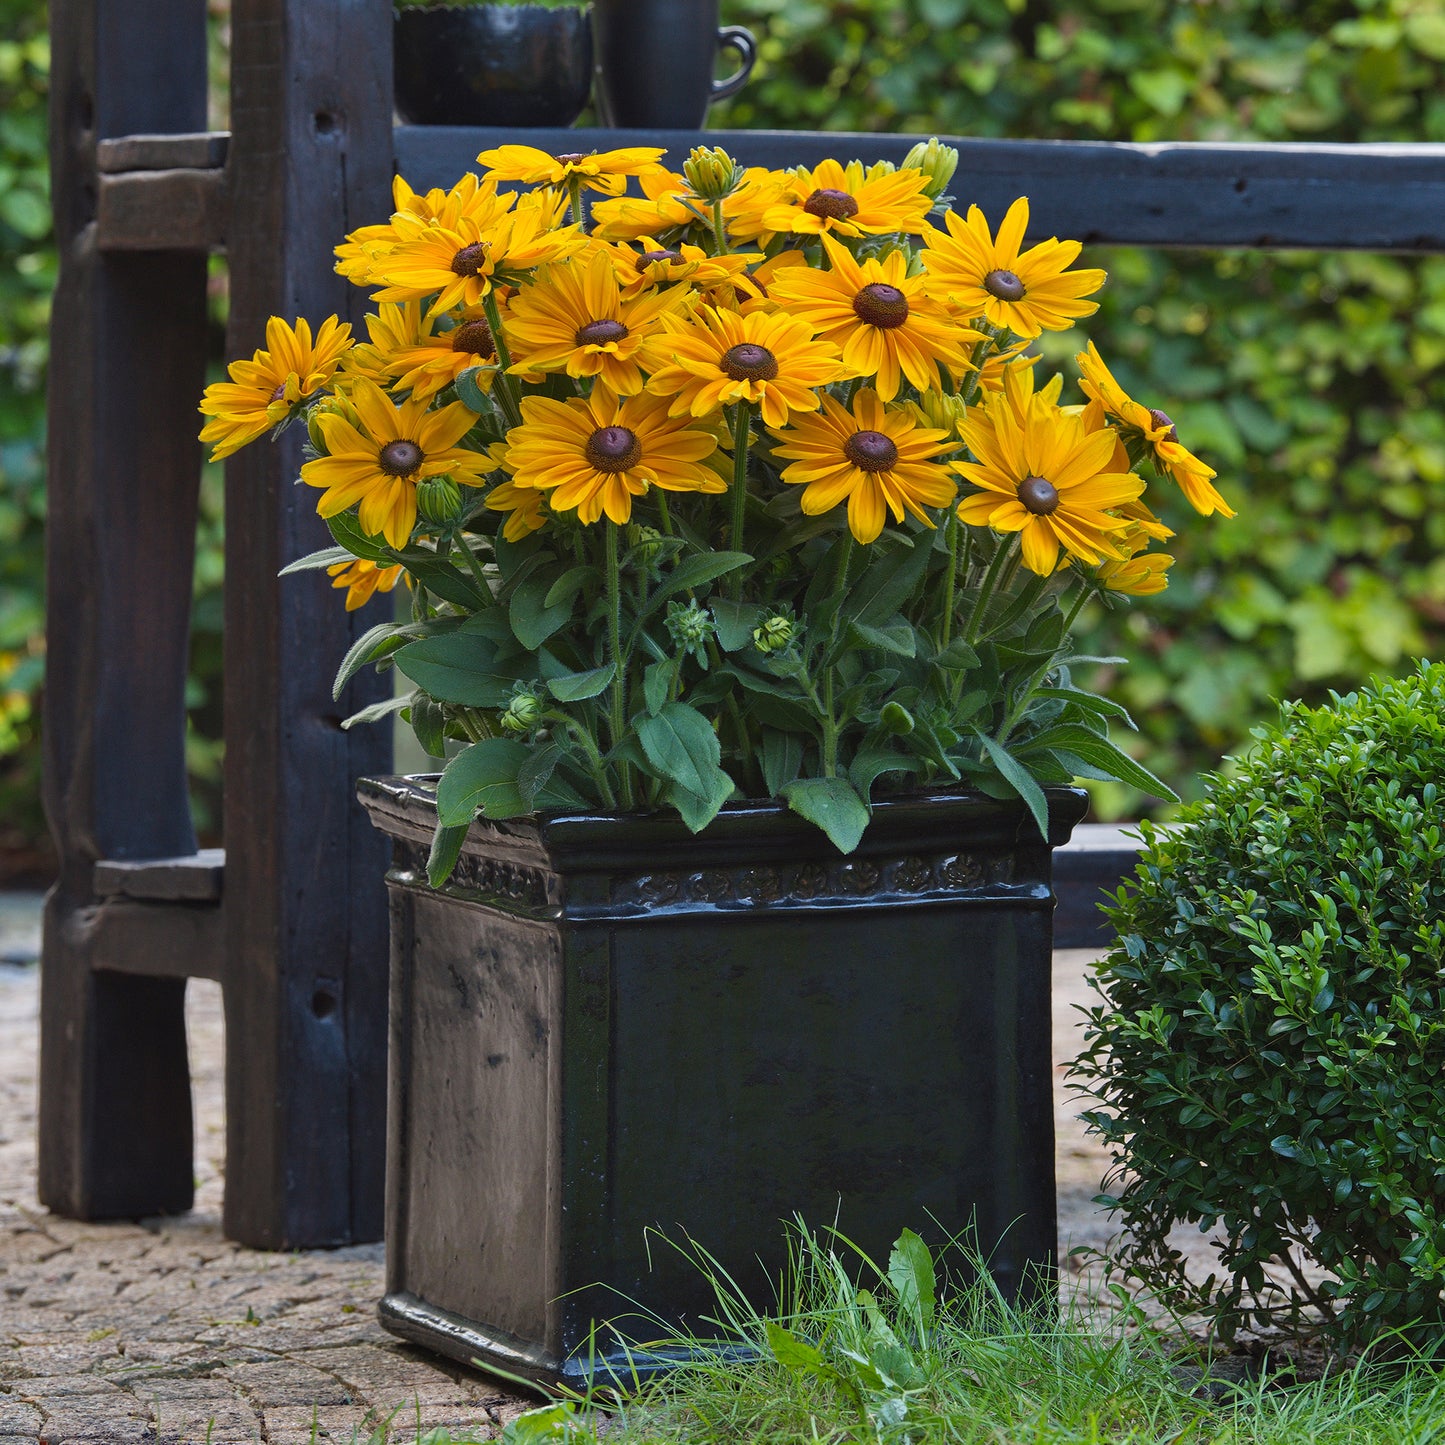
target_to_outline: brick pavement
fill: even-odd
[[[364,1441],[379,1420],[396,1411],[393,1440],[401,1442],[437,1425],[468,1428],[483,1440],[533,1401],[392,1340],[375,1322],[374,1307],[382,1285],[382,1246],[276,1255],[241,1249],[221,1235],[223,1133],[221,997],[218,986],[194,982],[188,991],[197,1127],[197,1204],[187,1217],[102,1225],[77,1224],[45,1213],[34,1196],[37,970],[13,962],[34,952],[34,905],[0,897],[0,1445],[307,1445],[319,1441]],[[1061,1246],[1104,1243],[1107,1227],[1088,1199],[1097,1189],[1102,1156],[1083,1138],[1061,1089],[1058,1096]],[[1065,1058],[1073,1046],[1086,952],[1056,955],[1056,1054]]]

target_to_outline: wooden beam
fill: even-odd
[[[221,908],[215,903],[144,902],[110,897],[77,917],[76,926],[90,938],[95,971],[143,977],[183,980],[191,977],[220,981],[222,971],[223,947]]]
[[[116,137],[100,141],[96,148],[96,168],[102,174],[175,169],[218,169],[224,166],[230,139],[229,132],[200,132],[187,134],[141,134]]]
[[[128,251],[207,252],[225,248],[228,215],[228,187],[224,169],[137,170],[97,176],[97,247],[104,252]]]
[[[976,202],[995,225],[1014,198],[1027,194],[1031,204],[1031,239],[1057,235],[1094,243],[1172,247],[1445,252],[1445,144],[1133,144],[1066,141],[975,140],[945,137],[962,152],[959,171],[951,187],[960,207]],[[395,143],[398,171],[417,189],[449,185],[474,164],[480,149],[517,142],[556,152],[653,145],[665,147],[675,167],[695,144],[720,145],[748,164],[775,166],[814,165],[823,158],[900,161],[920,136],[844,132],[798,133],[755,131],[714,132],[478,129],[398,126]]]
[[[139,900],[205,902],[219,900],[222,895],[225,855],[223,849],[205,849],[189,856],[141,861],[100,860],[94,865],[93,888],[98,897],[124,897]]]
[[[200,463],[195,402],[204,383],[207,338],[206,257],[196,254],[107,255],[96,245],[96,155],[102,139],[139,133],[195,131],[206,122],[206,19],[201,0],[51,0],[51,167],[59,273],[52,312],[47,471],[47,647],[53,663],[46,687],[44,726],[45,802],[59,857],[59,880],[46,902],[42,946],[39,1159],[39,1198],[58,1213],[88,1219],[183,1211],[193,1199],[192,1128],[182,980],[106,972],[113,934],[95,926],[93,872],[96,860],[153,858],[195,853],[185,765],[185,681]]]
[[[277,577],[282,566],[330,542],[310,487],[296,486],[305,429],[294,428],[276,443],[260,442],[227,461],[225,727],[227,1127],[226,1233],[245,1244],[274,1248],[337,1245],[381,1237],[387,1012],[386,845],[353,797],[358,776],[390,770],[390,732],[384,728],[342,729],[341,719],[389,691],[387,680],[359,677],[337,704],[322,659],[339,657],[366,628],[390,614],[390,601],[348,615],[315,574]],[[308,316],[314,325],[333,311],[361,326],[366,293],[335,276],[333,247],[345,233],[388,214],[392,171],[391,0],[232,0],[231,278],[230,356],[244,356],[263,343],[267,318]]]

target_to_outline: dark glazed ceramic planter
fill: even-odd
[[[415,124],[536,127],[569,127],[587,105],[592,81],[592,36],[590,12],[586,8],[500,5],[410,7],[396,13],[394,33],[395,108],[403,121]]]
[[[814,1228],[833,1224],[880,1260],[905,1226],[936,1242],[973,1222],[1004,1291],[1024,1298],[1052,1291],[1056,1234],[1050,1040],[1051,853],[1023,808],[974,795],[926,794],[881,803],[857,853],[843,859],[820,833],[775,805],[732,805],[698,838],[663,815],[565,816],[473,825],[454,876],[440,892],[427,886],[425,866],[435,814],[426,779],[362,780],[359,793],[375,824],[393,838],[391,1036],[386,1222],[388,1279],[379,1317],[390,1332],[462,1361],[481,1361],[540,1382],[581,1384],[592,1368],[629,1373],[619,1336],[647,1341],[662,1332],[627,1301],[706,1337],[714,1300],[702,1276],[670,1249],[647,1231],[704,1245],[761,1304],[784,1265],[783,1223],[799,1213]],[[1051,845],[1064,842],[1086,807],[1081,790],[1050,789]],[[645,1376],[677,1361],[646,1353],[635,1358]]]

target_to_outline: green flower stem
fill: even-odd
[[[967,406],[971,404],[981,382],[983,367],[990,351],[998,342],[998,334],[990,330],[981,341],[975,344],[970,357],[972,369],[968,372],[961,398]]]
[[[955,507],[950,507],[949,516],[946,526],[946,537],[948,556],[945,585],[945,600],[939,645],[940,651],[950,644],[955,609],[961,524]]]
[[[583,180],[581,176],[573,174],[568,177],[568,184],[570,203],[570,218],[572,223],[580,227],[584,227],[585,219],[582,200]]]
[[[501,406],[510,426],[521,425],[522,419],[515,380],[508,372],[512,362],[503,330],[494,287],[489,287],[483,298],[483,305],[496,353],[498,368],[495,387],[498,392]]]
[[[1101,590],[1095,582],[1087,581],[1081,585],[1080,590],[1065,618],[1063,630],[1063,634],[1066,638],[1083,607],[1096,592]]]
[[[614,677],[611,685],[609,721],[611,742],[614,749],[622,742],[626,728],[626,686],[625,661],[621,645],[620,628],[621,595],[617,527],[609,521],[604,521],[606,548],[606,583],[609,637],[609,659],[614,667]],[[622,761],[619,770],[623,806],[629,809],[636,805],[630,766]]]
[[[1008,533],[1001,537],[990,562],[969,620],[965,635],[970,645],[978,641],[980,627],[997,586],[999,575],[1007,558],[1012,554],[1018,542],[1018,533]]]
[[[829,778],[837,776],[838,727],[834,714],[834,670],[830,667],[824,677],[823,734],[822,760],[824,777]]]
[[[656,487],[655,494],[659,513],[660,529],[664,536],[670,537],[674,535],[672,527],[669,508],[664,490]]]
[[[470,546],[462,539],[458,537],[458,550],[465,560],[484,597],[489,598],[493,597],[492,587],[485,574],[483,567]]]
[[[558,710],[552,709],[543,713],[543,717],[547,720],[566,727],[582,748],[587,758],[588,768],[605,806],[611,809],[616,809],[616,797],[607,779],[605,765],[595,742],[585,727],[568,715]]]
[[[711,206],[711,219],[714,242],[716,247],[716,255],[721,256],[727,253],[727,239],[726,228],[723,216],[723,203],[721,199],[713,202]]]
[[[733,551],[743,551],[747,491],[747,484],[751,423],[751,410],[747,404],[739,402],[735,409],[733,425],[734,433],[734,472],[731,493],[731,526],[729,545]],[[734,569],[728,579],[728,593],[732,600],[740,600],[742,585],[741,569]]]

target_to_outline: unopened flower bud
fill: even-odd
[[[941,143],[936,136],[925,142],[918,143],[909,151],[902,164],[903,169],[915,169],[923,172],[926,178],[925,193],[931,200],[938,200],[943,194],[956,171],[959,163],[959,153],[956,149]]]
[[[311,444],[319,456],[329,455],[319,422],[320,408],[312,407],[306,413],[306,423],[308,435]]]
[[[417,487],[417,509],[424,521],[436,527],[449,527],[459,518],[463,506],[461,492],[457,483],[450,476],[439,476],[423,480]]]
[[[693,149],[682,167],[683,174],[695,196],[709,203],[720,201],[734,193],[743,181],[743,169],[721,148],[698,147]]]
[[[793,642],[796,630],[793,620],[786,615],[776,614],[767,618],[753,633],[753,641],[758,650],[766,654],[778,653],[784,650]]]
[[[506,710],[501,715],[500,724],[504,731],[519,734],[531,732],[541,721],[545,703],[529,684],[519,682]]]
[[[918,400],[911,405],[926,427],[942,430],[953,436],[966,418],[968,409],[962,398],[936,390],[929,390],[921,393]]]
[[[679,650],[692,652],[701,650],[714,633],[714,625],[709,613],[694,600],[686,603],[672,602],[668,606],[665,624],[671,638]]]
[[[887,731],[896,736],[903,736],[913,732],[915,725],[915,720],[907,708],[894,701],[890,701],[883,708],[880,715],[880,722]]]
[[[633,552],[635,563],[640,568],[649,567],[655,562],[661,550],[662,534],[656,528],[632,522],[626,529],[626,539]]]

